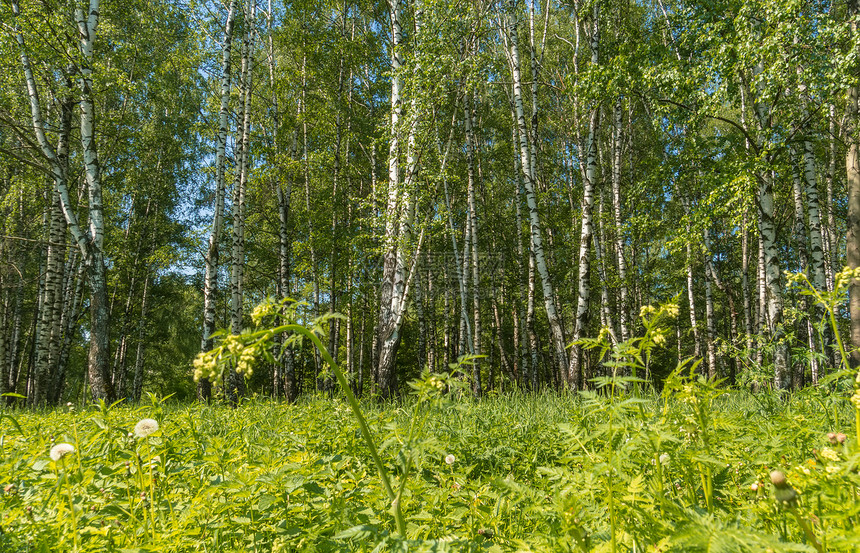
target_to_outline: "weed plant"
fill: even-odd
[[[647,377],[651,352],[665,340],[665,322],[677,312],[673,304],[643,311],[644,336],[617,345],[605,334],[581,345],[599,349],[613,374],[595,380],[596,390],[574,394],[490,394],[479,402],[470,399],[457,365],[448,374],[425,374],[410,385],[411,395],[400,404],[358,403],[340,370],[319,342],[320,320],[307,328],[289,321],[291,306],[271,304],[254,312],[258,322],[276,314],[284,323],[229,337],[197,364],[198,373],[216,377],[231,364],[249,372],[256,357],[272,357],[272,337],[285,329],[295,333],[286,346],[297,347],[300,335],[312,341],[329,363],[344,395],[333,399],[310,397],[295,405],[252,399],[237,406],[179,405],[150,396],[148,404],[137,407],[99,405],[47,411],[0,412],[0,552],[40,551],[175,552],[481,551],[684,552],[857,552],[860,548],[859,407],[846,399],[860,384],[843,370],[831,384],[785,396],[729,390],[699,374],[696,362],[681,363],[658,393],[649,387]]]
[[[399,406],[362,405],[388,471],[399,488],[406,535],[399,535],[390,502],[347,402],[313,397],[294,405],[252,400],[237,408],[152,402],[136,409],[121,406],[11,413],[21,429],[5,417],[0,428],[0,477],[2,513],[0,551],[494,551],[830,551],[858,551],[860,519],[858,456],[852,440],[839,438],[854,420],[845,401],[813,389],[784,400],[770,394],[728,393],[695,376],[680,374],[660,397],[652,393],[580,396],[508,394],[435,406],[412,399]],[[798,497],[790,506],[778,501],[769,476],[780,470]],[[145,417],[159,421],[159,430],[142,439],[132,433],[137,422]],[[60,442],[72,444],[76,451],[52,462],[49,450]],[[808,523],[818,547],[806,535],[795,514]]]

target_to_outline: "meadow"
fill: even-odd
[[[5,410],[0,419],[0,552],[108,551],[121,552],[332,551],[710,551],[857,551],[860,546],[860,483],[855,411],[845,394],[825,385],[786,397],[724,389],[689,371],[677,371],[659,392],[638,389],[636,379],[606,379],[592,392],[492,395],[476,401],[461,393],[456,376],[428,374],[411,384],[412,395],[399,404],[362,403],[362,409],[390,483],[383,482],[348,402],[338,398],[309,397],[294,405],[252,399],[235,408],[224,405],[184,405],[153,397],[139,406],[75,405],[48,411]],[[398,494],[395,509],[385,485]]]

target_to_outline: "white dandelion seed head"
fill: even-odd
[[[65,443],[60,443],[53,446],[50,451],[50,457],[54,462],[58,461],[66,455],[74,452],[75,448],[71,444]]]
[[[445,458],[444,460],[446,464],[451,465],[455,464],[456,459],[454,455],[452,454],[448,454]]]
[[[134,430],[134,434],[139,438],[144,438],[150,435],[155,432],[159,430],[159,425],[156,420],[147,418],[141,420],[135,425]]]

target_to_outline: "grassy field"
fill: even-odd
[[[235,409],[224,406],[178,405],[153,399],[140,407],[71,406],[47,412],[6,411],[0,421],[0,505],[2,509],[0,551],[266,551],[726,551],[860,551],[860,483],[854,410],[843,395],[809,390],[782,401],[771,395],[724,391],[702,380],[676,377],[661,394],[629,393],[610,381],[600,394],[491,396],[479,401],[452,398],[433,376],[413,384],[415,395],[400,405],[362,405],[381,458],[399,492],[406,536],[397,531],[392,505],[347,403],[336,399],[308,399],[295,406],[252,400]]]

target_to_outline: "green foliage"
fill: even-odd
[[[673,374],[662,395],[632,395],[613,385],[585,395],[502,395],[475,402],[458,393],[466,384],[455,375],[426,375],[412,383],[413,397],[401,405],[362,404],[370,429],[401,499],[405,538],[396,531],[389,500],[347,401],[310,399],[295,405],[249,401],[237,407],[178,404],[151,396],[149,404],[137,407],[99,405],[80,411],[73,406],[50,412],[12,412],[21,429],[4,417],[0,422],[0,505],[4,514],[0,551],[22,551],[482,551],[714,551],[813,551],[816,547],[802,525],[826,551],[854,551],[860,509],[857,444],[839,432],[852,422],[844,401],[833,405],[825,392],[809,390],[787,399],[722,390],[683,367]],[[780,503],[768,477],[777,469],[797,493],[797,504]],[[76,450],[54,462],[48,455],[52,445],[70,443]],[[154,419],[141,426],[149,432],[134,432],[141,419]]]

